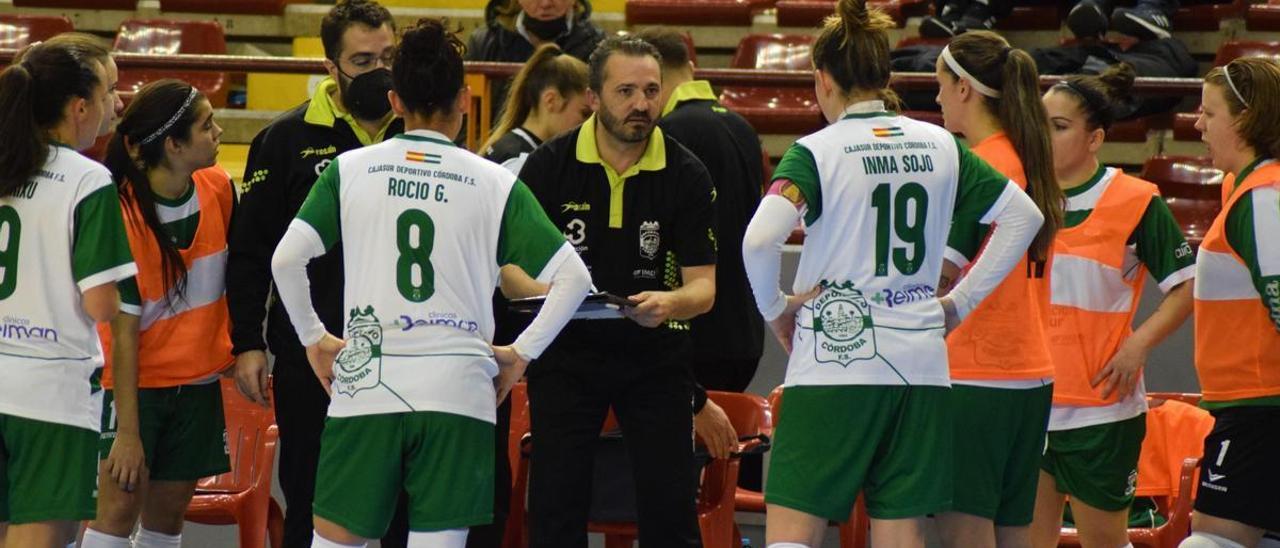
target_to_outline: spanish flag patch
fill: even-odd
[[[877,128],[873,128],[873,133],[875,137],[879,138],[898,137],[903,136],[903,130],[899,127],[879,127]]]
[[[431,164],[441,164],[441,155],[422,152],[412,151],[406,151],[406,161],[417,162]]]

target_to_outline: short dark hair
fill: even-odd
[[[650,27],[634,33],[635,36],[654,46],[660,54],[662,61],[662,69],[667,70],[676,70],[684,68],[688,65],[691,57],[684,33],[668,27]]]
[[[459,38],[447,27],[447,20],[424,17],[405,31],[396,50],[392,68],[393,88],[409,110],[426,118],[438,112],[446,112],[456,99],[464,84],[463,56],[465,47]]]
[[[639,38],[632,36],[612,36],[600,42],[588,59],[589,73],[589,87],[597,93],[601,92],[605,78],[604,67],[610,57],[616,53],[637,57],[646,56],[653,57],[661,67],[663,57],[655,46]]]
[[[357,23],[376,29],[386,24],[394,31],[396,26],[389,10],[374,0],[340,0],[337,4],[329,11],[322,21],[320,34],[326,58],[337,61],[341,53],[343,35],[348,28]]]

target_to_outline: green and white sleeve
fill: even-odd
[[[788,180],[799,189],[805,200],[805,206],[803,217],[806,226],[810,226],[817,221],[822,212],[822,199],[821,186],[815,157],[809,149],[801,144],[795,142],[784,154],[774,172],[772,180]]]
[[[961,142],[956,140],[958,156],[958,191],[945,256],[947,260],[961,267],[967,266],[976,256],[988,234],[993,218],[993,212],[997,212],[1017,193],[1023,193],[1019,187],[977,155]]]
[[[498,246],[498,263],[516,265],[541,282],[550,284],[550,289],[543,305],[529,326],[517,337],[512,346],[524,359],[531,360],[540,356],[565,326],[591,288],[590,274],[582,260],[551,221],[527,186],[517,179],[508,195],[502,218]]]
[[[87,176],[85,194],[78,199],[74,209],[72,249],[72,266],[73,276],[81,292],[99,285],[116,282],[137,274],[137,268],[131,255],[117,191],[104,168],[101,173],[93,172]]]
[[[1132,240],[1136,248],[1136,254],[1157,282],[1162,292],[1167,293],[1179,285],[1195,277],[1195,259],[1194,254],[1179,225],[1163,199],[1158,196],[1153,196],[1138,226],[1134,232]]]
[[[306,265],[312,258],[322,255],[340,240],[338,191],[340,187],[339,163],[336,158],[325,170],[312,188],[297,216],[289,225],[272,258],[272,271],[278,293],[300,340],[305,347],[319,342],[326,332],[325,328],[313,306],[306,269]]]

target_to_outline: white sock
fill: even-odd
[[[313,540],[310,548],[363,548],[367,547],[367,542],[363,542],[353,545],[344,544],[325,539],[322,535],[317,532],[313,532]]]
[[[1213,534],[1202,532],[1193,532],[1190,536],[1185,539],[1179,544],[1179,548],[1246,548],[1241,544],[1237,543],[1229,539]]]
[[[107,534],[96,530],[92,528],[86,528],[81,546],[81,548],[132,548],[132,543],[129,537],[119,537]]]
[[[170,535],[149,530],[145,528],[140,528],[139,533],[135,536],[133,548],[181,548],[181,533],[175,535]]]
[[[777,543],[768,544],[766,548],[809,548],[807,545],[799,543],[785,542]]]
[[[465,548],[469,529],[462,528],[442,531],[425,532],[410,531],[407,544],[408,548]]]

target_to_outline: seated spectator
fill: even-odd
[[[466,61],[516,62],[524,63],[533,56],[536,47],[552,42],[566,53],[585,62],[598,43],[605,38],[605,32],[590,20],[592,9],[590,0],[490,0],[485,9],[485,24],[477,28],[470,37],[466,54]],[[503,80],[493,84],[493,97],[506,97],[509,84]],[[495,100],[492,111],[495,118],[501,110],[501,104]]]
[[[998,19],[1007,16],[1012,10],[1011,0],[938,0],[936,4],[938,16],[925,16],[920,26],[920,35],[929,38],[950,38],[971,30],[991,30]]]
[[[1142,40],[1149,40],[1170,38],[1171,19],[1177,7],[1177,0],[1138,0],[1135,6],[1113,8],[1112,2],[1105,0],[1080,0],[1069,13],[1067,20],[1068,27],[1077,38],[1099,38],[1110,30]]]

